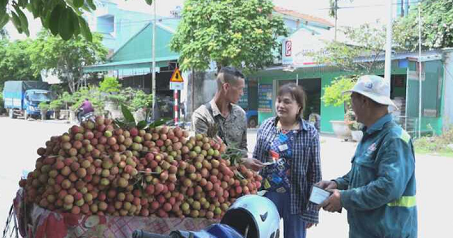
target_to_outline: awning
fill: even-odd
[[[83,67],[83,72],[86,73],[101,72],[119,70],[128,70],[151,69],[152,65],[152,58],[145,58],[147,59],[132,60],[113,62],[97,65],[92,65]],[[179,58],[176,56],[171,56],[169,57],[164,57],[156,58],[156,67],[164,67],[168,66],[168,63],[173,60],[177,60]]]

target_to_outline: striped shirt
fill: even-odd
[[[300,214],[305,222],[312,223],[318,223],[318,210],[316,205],[309,202],[309,197],[312,186],[321,180],[320,149],[319,135],[315,127],[300,118],[301,129],[295,130],[295,134],[292,141],[293,145],[291,160],[291,177],[290,206],[291,214]],[[265,121],[260,127],[257,133],[257,140],[253,155],[253,157],[265,163],[271,155],[269,153],[271,144],[279,133],[277,127],[277,118],[273,117]]]

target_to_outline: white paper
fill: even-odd
[[[288,145],[286,144],[285,144],[278,146],[278,147],[280,151],[284,151],[288,149]]]
[[[314,203],[319,205],[320,204],[324,202],[330,195],[330,193],[329,192],[322,189],[318,187],[314,186],[313,186],[311,194],[309,200]]]
[[[276,162],[266,162],[262,163],[264,166],[266,166],[274,164]]]

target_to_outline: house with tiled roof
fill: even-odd
[[[317,17],[291,10],[276,6],[274,8],[274,14],[280,16],[284,19],[287,26],[294,26],[294,29],[298,29],[305,26],[305,27],[320,28],[328,30],[334,27],[334,25],[328,21],[322,18]],[[289,21],[294,21],[295,25],[291,22]]]

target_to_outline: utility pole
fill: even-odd
[[[338,0],[335,0],[334,12],[335,16],[335,26],[334,39],[336,42],[337,38],[337,24],[338,8],[338,3],[337,5]]]
[[[153,120],[156,120],[156,103],[157,99],[156,88],[156,67],[155,56],[156,28],[157,19],[156,14],[156,8],[157,0],[153,0],[154,16],[153,26],[152,41],[152,94],[153,98],[152,109]]]
[[[421,127],[422,121],[421,123],[422,117],[422,71],[421,52],[422,52],[421,47],[422,46],[421,41],[421,5],[419,1],[418,6],[418,15],[419,35],[419,55],[418,59],[419,67],[419,116],[418,114],[419,117],[418,122],[419,120],[418,127],[418,138],[421,138]]]
[[[385,60],[385,80],[388,80],[389,84],[391,81],[391,64],[392,44],[392,25],[393,9],[392,4],[393,6],[392,0],[387,0],[388,14],[388,19],[386,33],[386,39]]]

